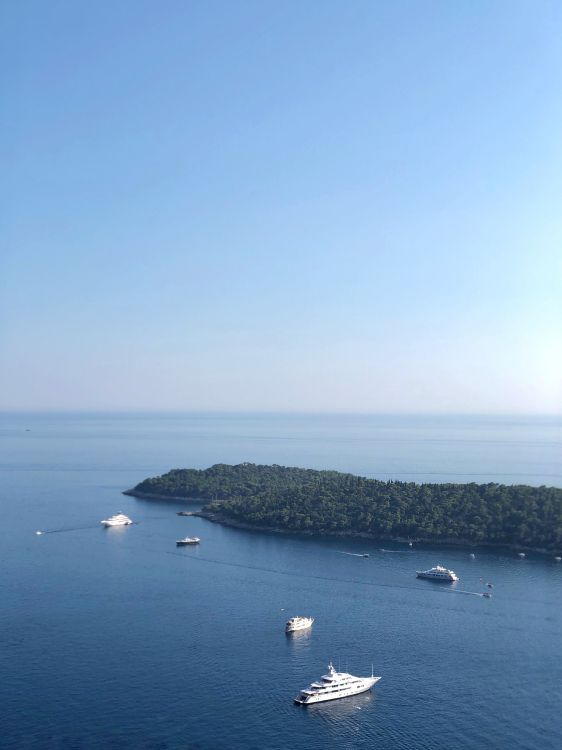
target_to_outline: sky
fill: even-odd
[[[257,0],[129,0],[92,2],[24,0],[2,4],[0,22],[1,158],[0,295],[0,410],[186,410],[562,414],[562,3],[543,1]]]

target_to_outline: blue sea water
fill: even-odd
[[[370,476],[418,481],[487,481],[562,486],[562,423],[561,419],[449,417],[218,415],[11,415],[3,415],[0,424],[1,515],[0,534],[0,747],[5,748],[179,750],[325,748],[549,750],[562,747],[562,564],[546,556],[480,549],[472,560],[468,550],[278,535],[229,529],[198,518],[177,517],[181,503],[145,501],[121,495],[122,490],[169,468],[249,461],[345,470]],[[353,673],[383,676],[373,693],[305,708],[291,703],[298,690],[324,673],[329,660]],[[449,587],[415,579],[414,571],[438,563],[456,569],[461,581]],[[315,616],[313,631],[288,638],[283,623],[295,613]],[[137,522],[132,527],[103,530],[98,520],[121,509]],[[175,538],[193,533],[203,538],[199,548],[176,549]],[[492,600],[480,596],[487,581],[494,583]],[[341,553],[369,553],[369,559]]]

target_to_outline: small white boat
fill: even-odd
[[[470,553],[470,556],[469,554],[470,559],[475,559],[475,555],[474,553]]]
[[[438,565],[426,571],[417,571],[416,574],[418,578],[447,582],[454,582],[459,580],[459,578],[454,571],[445,568],[442,566]]]
[[[518,552],[518,557],[522,559],[523,558],[525,558],[525,553],[521,552],[519,554]]]
[[[100,523],[106,527],[124,526],[132,524],[133,522],[129,517],[122,513],[119,513],[115,515],[101,521]]]
[[[492,598],[492,593],[490,592],[484,592],[482,595],[483,597],[488,598]]]
[[[562,557],[560,556],[555,556],[554,559],[556,562],[560,562],[562,561]]]
[[[328,665],[328,674],[322,676],[320,680],[312,683],[308,688],[301,690],[298,696],[294,698],[295,702],[302,705],[307,705],[320,702],[329,701],[365,692],[371,689],[381,678],[373,675],[369,677],[357,677],[347,673],[340,673],[336,671],[331,663]]]
[[[314,618],[310,617],[295,616],[289,619],[286,624],[285,628],[285,632],[288,633],[306,629],[310,628],[314,622]]]
[[[38,530],[34,533],[37,535],[43,535],[43,532],[39,530]]]
[[[176,545],[179,546],[195,545],[200,543],[200,538],[198,537],[186,537],[184,538],[176,541]]]

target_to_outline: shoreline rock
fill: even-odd
[[[306,537],[363,539],[371,541],[399,543],[403,544],[411,541],[416,544],[448,547],[459,547],[531,552],[542,555],[552,555],[557,553],[557,549],[536,548],[519,545],[499,544],[483,542],[473,542],[469,540],[450,538],[443,539],[421,538],[409,539],[401,537],[375,535],[364,532],[330,532],[308,531],[297,529],[284,529],[273,527],[255,525],[227,517],[215,512],[208,511],[204,508],[194,511],[192,515],[201,517],[212,522],[238,529],[259,532],[301,536]],[[166,500],[183,502],[189,504],[203,504],[211,502],[206,498],[197,498],[182,496],[173,496],[139,492],[132,488],[121,493],[125,495],[151,500]]]
[[[327,532],[307,531],[295,529],[282,529],[264,526],[257,526],[224,516],[215,512],[207,511],[203,508],[199,511],[195,511],[193,515],[200,517],[212,522],[239,529],[259,532],[302,536],[302,537],[363,539],[371,541],[407,544],[411,541],[417,545],[423,545],[449,547],[466,547],[472,549],[485,549],[519,551],[530,552],[543,555],[552,555],[557,551],[518,545],[497,544],[482,542],[473,542],[469,540],[448,538],[444,539],[419,538],[409,539],[398,537],[374,535],[364,532]]]
[[[175,496],[140,492],[132,489],[122,491],[123,496],[124,495],[135,497],[142,499],[157,500],[168,500],[186,502],[184,503],[198,504],[210,502],[204,498],[194,498],[182,496]]]

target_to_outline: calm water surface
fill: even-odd
[[[179,466],[205,467],[213,463],[251,461],[339,469],[377,477],[429,481],[491,481],[562,486],[562,424],[560,420],[399,417],[4,415],[0,424],[1,468],[0,717],[2,748],[126,748],[164,750],[320,748],[499,748],[543,750],[562,747],[562,565],[547,557],[478,550],[471,560],[467,550],[419,548],[369,542],[305,539],[240,531],[176,515],[181,503],[152,503],[119,494],[145,477]],[[306,708],[293,705],[292,696],[323,673],[329,660],[355,673],[383,675],[374,693]],[[454,568],[462,580],[446,587],[415,579],[414,570],[438,563]],[[289,638],[282,631],[286,618],[305,613],[317,618],[312,632]],[[98,520],[122,509],[138,523],[130,528],[103,530]],[[203,541],[197,549],[176,549],[175,538],[196,533]],[[479,596],[488,580],[495,584],[491,601]],[[368,559],[341,553],[369,552]]]

